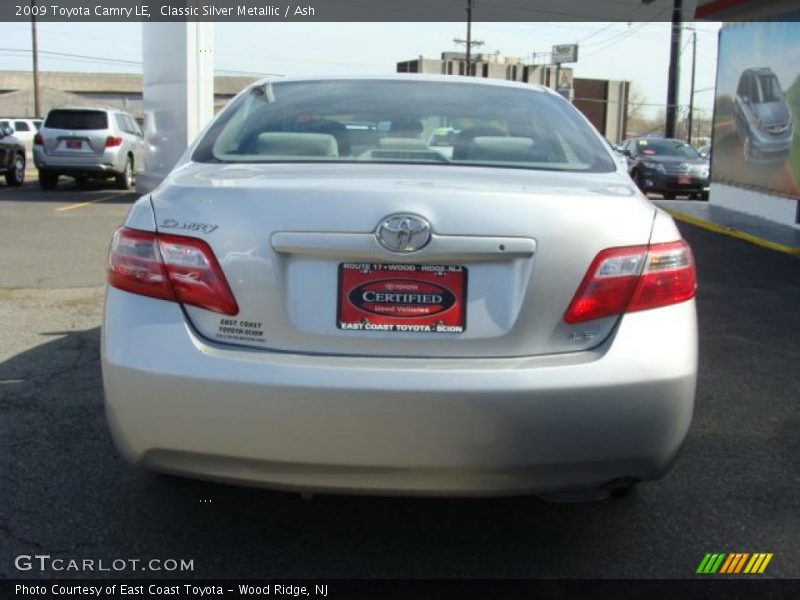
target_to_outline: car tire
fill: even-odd
[[[6,181],[9,186],[20,186],[24,183],[25,173],[25,157],[21,154],[16,154],[13,167],[5,176]]]
[[[115,176],[115,180],[116,188],[120,190],[130,190],[133,185],[133,159],[128,155],[123,172]]]
[[[40,170],[39,173],[39,183],[41,188],[47,190],[55,190],[58,186],[58,179],[59,175],[53,172]]]
[[[634,182],[639,189],[644,195],[648,192],[645,188],[643,178],[640,172],[634,171],[631,176]]]

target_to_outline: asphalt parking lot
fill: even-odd
[[[308,502],[296,495],[155,476],[129,467],[115,452],[103,421],[99,347],[104,256],[110,234],[122,220],[134,196],[100,186],[80,190],[66,182],[58,192],[42,192],[33,181],[19,191],[0,185],[0,513],[0,577],[72,576],[76,574],[15,570],[14,556],[41,553],[63,558],[170,558],[194,560],[194,572],[173,574],[183,577],[488,577],[654,577],[691,577],[706,552],[772,552],[768,577],[800,577],[800,420],[797,403],[800,386],[800,260],[689,226],[680,226],[696,255],[699,270],[700,374],[696,413],[686,446],[673,471],[665,479],[645,484],[628,498],[587,504],[550,504],[533,497],[502,499],[428,499],[319,496]],[[122,571],[113,575],[164,576],[169,573]]]

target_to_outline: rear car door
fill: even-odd
[[[134,118],[126,113],[124,116],[127,126],[127,130],[131,136],[131,145],[134,157],[134,164],[136,172],[144,170],[144,137],[142,132]]]

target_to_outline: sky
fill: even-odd
[[[396,62],[419,57],[438,58],[442,51],[459,50],[452,39],[465,37],[465,23],[260,23],[220,23],[215,25],[215,69],[221,74],[244,73],[294,75],[327,74],[381,74],[394,72]],[[652,115],[665,104],[669,58],[670,24],[664,22],[642,23],[543,22],[491,23],[473,23],[473,39],[485,42],[480,50],[531,59],[533,53],[549,52],[554,44],[580,43],[579,62],[572,65],[576,77],[630,80],[649,105],[646,110]],[[39,23],[40,69],[59,71],[141,72],[141,23],[85,23]],[[700,116],[711,111],[715,83],[718,23],[702,22],[694,25],[698,33],[695,105]],[[31,63],[31,35],[28,23],[0,22],[0,69],[29,70]],[[691,33],[685,30],[682,50],[681,105],[688,105],[691,65]]]

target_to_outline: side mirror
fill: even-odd
[[[744,103],[749,105],[750,103],[750,98],[748,95],[744,95],[743,94],[742,99]]]
[[[6,126],[2,126],[1,128],[0,126],[0,138],[12,135],[13,131],[10,127]]]
[[[632,159],[633,155],[630,149],[623,149],[622,152],[623,155]]]

